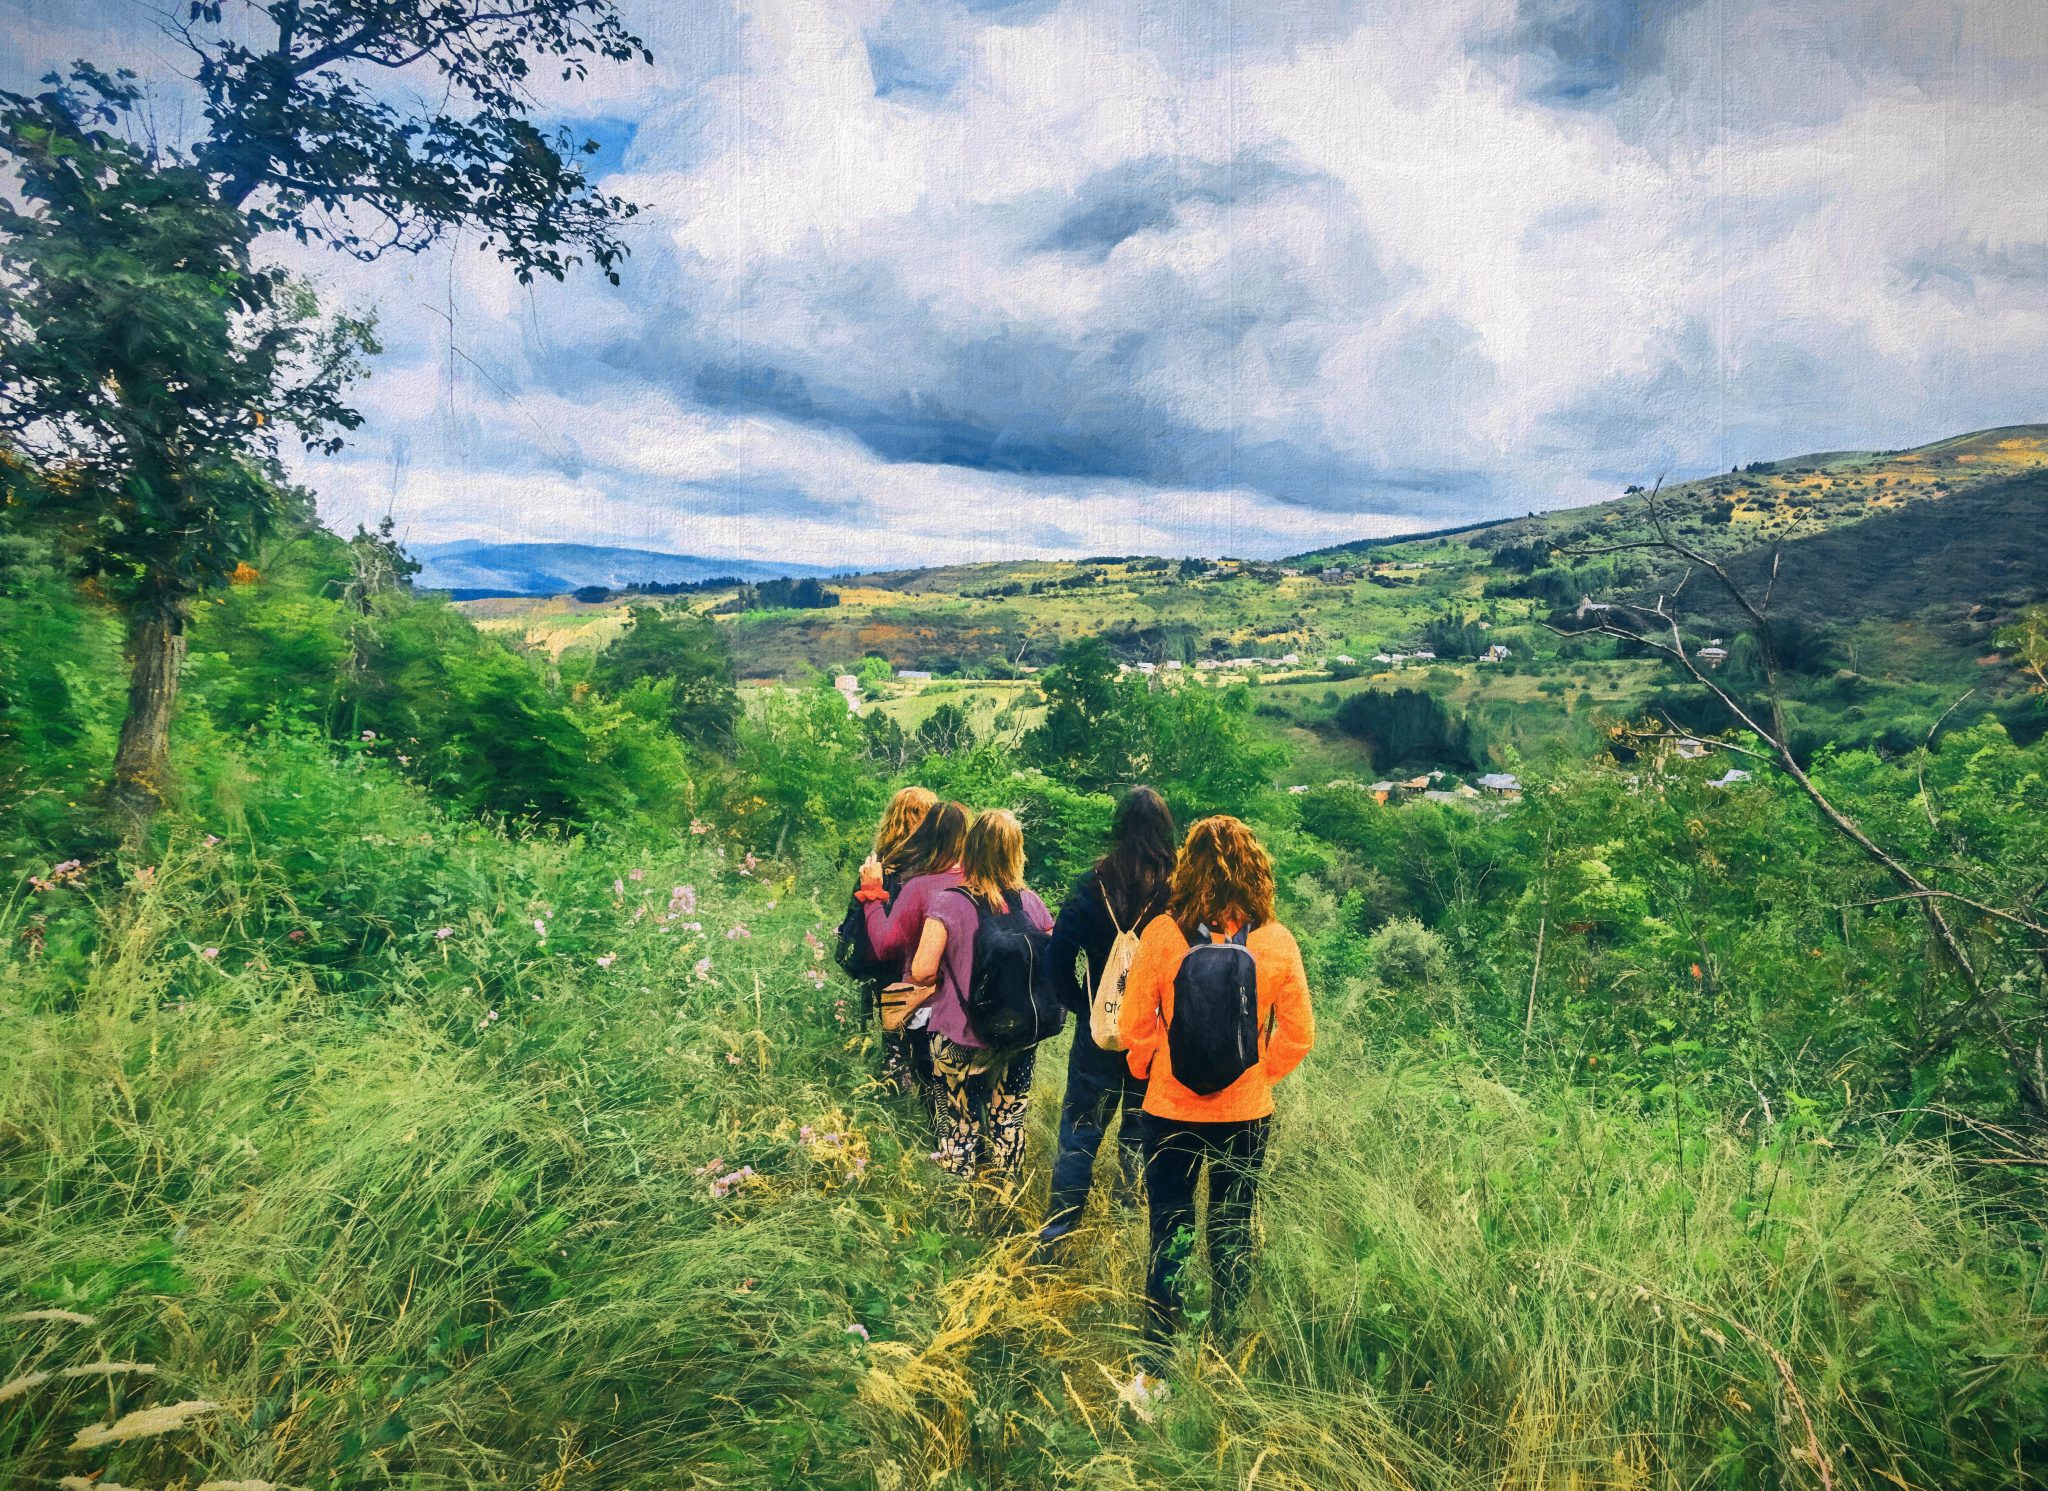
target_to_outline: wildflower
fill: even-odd
[[[72,859],[54,865],[47,877],[30,876],[30,884],[35,891],[46,892],[81,881],[85,874],[81,860]]]
[[[751,875],[758,866],[759,861],[756,855],[750,851],[745,856],[740,871],[741,875]]]
[[[694,972],[699,978],[708,977],[711,973],[713,964],[711,959],[707,956],[699,959],[694,966]]]
[[[823,970],[816,968],[804,969],[804,975],[811,983],[815,989],[821,990],[826,986],[827,978]]]
[[[303,941],[307,935],[303,929],[295,929],[288,934],[288,941],[295,943]]]
[[[542,940],[546,940],[547,930],[544,920],[539,918],[535,918],[532,923],[535,931]]]
[[[860,1322],[854,1322],[846,1325],[844,1334],[856,1336],[864,1342],[870,1341],[870,1334],[867,1328]]]
[[[636,883],[644,880],[646,871],[641,868],[634,868],[629,873],[628,878]]]
[[[697,904],[697,893],[694,887],[689,885],[678,885],[673,888],[670,898],[670,910],[672,914],[687,916],[695,911]]]
[[[740,1065],[742,1059],[739,1053],[735,1051],[727,1052],[727,1058],[728,1064],[735,1067]]]
[[[153,886],[156,875],[156,866],[147,866],[138,871],[135,878],[138,885],[146,889]]]
[[[613,953],[597,956],[596,962],[600,969],[608,969],[617,961],[617,955]]]
[[[377,738],[376,733],[372,730],[364,730],[361,734],[362,741],[371,742]]]
[[[202,948],[201,953],[202,958],[210,961],[218,958],[220,951],[219,947],[213,946]]]
[[[410,766],[412,757],[404,754],[398,754],[396,759],[401,766]]]
[[[702,836],[710,831],[710,825],[699,819],[693,818],[690,825],[690,832],[696,836]]]
[[[811,1142],[814,1132],[812,1126],[805,1124],[800,1127],[799,1136],[801,1142],[807,1144]]]
[[[495,1023],[500,1017],[499,1011],[495,1009],[488,1010],[486,1018],[487,1022]]]
[[[218,835],[208,834],[204,840],[205,847],[213,847],[218,845],[223,841]]]
[[[620,878],[616,877],[612,883],[612,892],[615,897],[622,897],[625,889],[624,881]]]
[[[751,931],[743,924],[736,924],[729,928],[726,934],[727,940],[733,941],[751,938]]]
[[[451,926],[441,926],[435,930],[433,935],[437,941],[444,941],[455,935],[455,929]]]

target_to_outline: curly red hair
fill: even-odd
[[[1229,815],[1216,815],[1197,821],[1188,832],[1170,883],[1169,911],[1186,935],[1193,938],[1201,925],[1216,929],[1233,922],[1254,926],[1275,920],[1275,890],[1271,858],[1248,825]]]

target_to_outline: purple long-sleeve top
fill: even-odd
[[[941,962],[937,993],[930,1003],[929,1029],[964,1047],[981,1048],[986,1044],[975,1035],[966,1011],[965,996],[972,978],[974,943],[979,913],[966,894],[939,893],[932,896],[929,917],[941,921],[948,934]],[[1054,921],[1039,897],[1027,888],[1016,892],[1028,919],[1042,931],[1050,933]]]
[[[912,879],[901,887],[890,903],[868,902],[864,907],[870,944],[877,959],[895,958],[900,964],[899,977],[907,981],[911,962],[933,899],[962,881],[961,871],[956,868]]]

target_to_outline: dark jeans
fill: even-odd
[[[1212,1278],[1215,1322],[1223,1328],[1243,1299],[1249,1280],[1252,1211],[1265,1150],[1269,1118],[1213,1123],[1190,1123],[1144,1114],[1142,1126],[1150,1237],[1145,1336],[1154,1356],[1181,1320],[1182,1272],[1195,1247],[1195,1190],[1204,1164],[1210,1170],[1210,1199],[1206,1247]]]
[[[1080,1219],[1091,1187],[1095,1159],[1112,1116],[1121,1110],[1123,1120],[1119,1135],[1121,1177],[1127,1191],[1135,1188],[1141,1163],[1139,1108],[1146,1084],[1130,1075],[1124,1053],[1103,1051],[1091,1041],[1084,1019],[1077,1031],[1070,1051],[1048,1209],[1048,1227],[1070,1227]]]

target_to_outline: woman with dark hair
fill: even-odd
[[[1125,1191],[1134,1191],[1140,1167],[1138,1107],[1145,1085],[1131,1074],[1115,1035],[1117,1002],[1143,927],[1165,910],[1177,850],[1174,820],[1164,797],[1149,786],[1131,788],[1118,805],[1108,850],[1074,883],[1056,919],[1048,954],[1055,990],[1078,1022],[1070,1052],[1046,1222],[1037,1237],[1048,1247],[1077,1228],[1092,1184],[1094,1162],[1112,1115],[1121,1114],[1118,1148]],[[1085,984],[1077,974],[1077,960],[1085,959]]]
[[[861,903],[864,935],[874,961],[888,969],[887,982],[910,980],[910,961],[935,897],[961,883],[960,860],[969,829],[969,811],[957,801],[933,805],[888,862],[873,854],[861,867],[861,881],[854,898]],[[918,1012],[904,1030],[884,1038],[886,1075],[905,1094],[917,1094],[929,1112],[936,1101],[927,1030],[928,1013]]]
[[[1212,1274],[1215,1325],[1226,1330],[1247,1289],[1253,1205],[1273,1107],[1273,1086],[1301,1063],[1314,1044],[1315,1030],[1301,954],[1293,935],[1276,920],[1270,856],[1247,826],[1233,817],[1215,816],[1192,826],[1173,874],[1167,911],[1143,932],[1118,1024],[1132,1073],[1146,1079],[1142,1127],[1150,1232],[1146,1320],[1147,1368],[1156,1371],[1180,1312],[1180,1272],[1193,1249],[1176,1240],[1195,1231],[1195,1191],[1203,1168],[1211,1173],[1206,1251]]]

